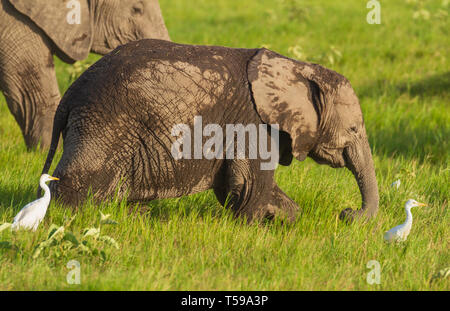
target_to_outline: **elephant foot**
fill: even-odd
[[[271,201],[266,207],[265,210],[267,211],[266,218],[273,219],[279,219],[283,223],[294,223],[301,211],[301,208],[290,198],[274,183],[273,185]]]
[[[355,212],[354,210],[350,208],[345,208],[347,209],[342,210],[339,216],[339,219],[347,223],[352,223],[355,219]]]
[[[343,210],[342,210],[339,216],[339,219],[349,224],[355,221],[355,220],[367,222],[373,215],[374,214],[370,214],[368,211],[364,210],[354,210],[351,208],[347,208]]]
[[[284,207],[275,206],[271,205],[268,205],[268,207],[264,209],[267,211],[265,214],[264,218],[273,221],[277,220],[281,222],[283,224],[290,224],[294,223],[300,214],[302,210],[298,207],[295,209],[287,209]]]

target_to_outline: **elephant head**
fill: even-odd
[[[290,157],[285,154],[281,154],[281,164],[288,165],[293,156],[302,161],[308,156],[320,164],[327,164],[333,167],[346,167],[351,170],[357,181],[362,197],[362,208],[356,212],[351,209],[344,210],[341,214],[341,218],[351,219],[355,216],[364,215],[371,218],[377,211],[379,199],[374,167],[371,152],[366,133],[360,105],[356,95],[347,79],[335,72],[315,64],[301,62],[290,59],[268,50],[262,48],[252,59],[249,63],[247,72],[255,107],[263,122],[270,124],[278,124],[281,131],[287,133],[291,138],[280,142],[290,146],[281,146],[279,150],[286,150],[291,153]]]
[[[69,63],[86,58],[90,51],[101,54],[106,54],[118,46],[128,42],[146,38],[152,38],[170,40],[157,0],[78,0],[74,1],[52,0],[33,1],[29,0],[9,0],[18,11],[27,16],[49,37],[57,48],[55,52],[60,58]]]

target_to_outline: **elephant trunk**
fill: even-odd
[[[157,0],[149,2],[151,15],[148,17],[151,23],[151,27],[142,27],[143,33],[141,38],[147,38],[160,39],[170,41],[170,37],[163,18],[159,2],[160,1],[155,1]]]
[[[346,167],[351,170],[357,182],[362,198],[362,205],[361,209],[355,212],[349,208],[341,212],[341,218],[347,218],[348,215],[352,218],[363,215],[369,218],[375,215],[378,210],[379,199],[378,188],[376,179],[374,166],[369,144],[366,138],[360,143],[358,143],[345,149],[344,153],[346,160]]]

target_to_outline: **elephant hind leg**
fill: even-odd
[[[216,181],[214,187],[214,191],[220,203],[232,209],[236,216],[242,216],[246,218],[248,222],[259,221],[266,218],[271,219],[279,217],[284,221],[293,221],[299,209],[298,205],[283,192],[274,182],[274,171],[269,171],[261,170],[259,160],[226,160],[220,174],[216,177]]]

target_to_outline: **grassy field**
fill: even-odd
[[[100,206],[89,203],[77,212],[52,204],[44,221],[36,233],[22,232],[13,235],[8,229],[0,233],[0,290],[319,290],[450,290],[450,278],[430,280],[436,272],[450,266],[449,238],[450,226],[448,207],[449,193],[450,81],[449,54],[450,48],[449,1],[382,1],[380,26],[366,23],[366,1],[284,0],[239,1],[235,0],[198,0],[194,2],[181,0],[160,0],[161,5],[172,40],[183,43],[218,45],[237,47],[266,47],[291,57],[319,63],[345,75],[351,82],[359,96],[373,153],[380,193],[380,210],[378,216],[366,224],[347,225],[337,220],[338,213],[345,207],[359,207],[361,200],[356,183],[349,170],[317,165],[311,160],[293,163],[290,167],[279,167],[276,172],[279,186],[302,207],[303,211],[297,222],[288,226],[277,223],[247,225],[220,206],[211,192],[175,199],[156,201],[144,206],[129,206],[124,202],[106,203]],[[26,152],[20,131],[1,96],[0,101],[0,223],[9,222],[26,203],[34,199],[38,180],[46,155],[40,152]],[[429,204],[429,208],[413,208],[414,222],[408,241],[399,245],[389,245],[383,242],[383,232],[404,221],[403,205],[409,197]],[[52,224],[66,225],[65,231],[74,234],[54,235],[54,246],[43,248],[40,254],[35,253],[39,243],[46,239]],[[69,260],[79,260],[81,267],[81,285],[66,283]],[[70,67],[57,59],[58,77],[62,93],[68,88]],[[367,262],[377,260],[381,265],[380,284],[369,284]],[[83,237],[83,229],[95,227],[118,243],[95,235]],[[100,224],[100,211],[111,216],[118,224]],[[398,190],[389,186],[396,179],[402,180]],[[69,246],[84,239],[86,243],[75,249]],[[100,58],[91,54],[89,62]]]

